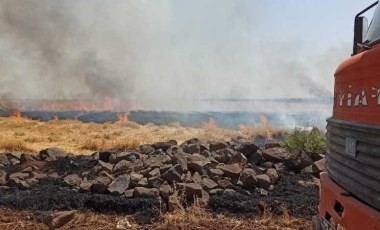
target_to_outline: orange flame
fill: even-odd
[[[264,115],[260,115],[260,125],[264,127],[267,127],[269,122],[269,119]]]
[[[17,110],[12,114],[12,117],[17,118],[21,118],[22,116],[21,112]]]
[[[201,125],[201,128],[208,129],[217,128],[218,126],[217,122],[212,118],[209,118],[209,120]]]
[[[119,114],[118,116],[120,124],[121,123],[125,123],[129,121],[128,119],[128,115],[130,114],[126,113],[123,113],[125,114]]]

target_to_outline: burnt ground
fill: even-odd
[[[52,180],[43,180],[29,190],[22,190],[15,188],[0,188],[0,207],[18,210],[39,211],[74,210],[90,211],[101,213],[137,214],[139,222],[146,223],[150,222],[156,218],[166,210],[166,204],[156,199],[136,198],[127,198],[105,194],[80,193],[67,187],[63,187]],[[292,216],[299,218],[311,219],[311,216],[316,214],[319,196],[319,189],[315,178],[306,174],[294,174],[285,172],[280,174],[281,178],[273,191],[269,191],[267,195],[259,195],[255,193],[248,195],[237,193],[211,196],[208,208],[217,213],[231,214],[239,216],[260,216],[264,208],[276,216],[282,216],[285,207],[291,217]]]

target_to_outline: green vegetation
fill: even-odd
[[[326,138],[324,132],[323,132],[317,128],[313,128],[312,130],[307,130],[299,128],[294,128],[290,133],[284,141],[283,146],[291,152],[299,152],[303,151],[309,153],[322,153],[325,151],[326,147]]]

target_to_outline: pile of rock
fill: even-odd
[[[178,145],[176,141],[160,142],[151,145],[147,144],[140,146],[138,150],[118,150],[97,152],[90,156],[77,156],[66,153],[56,148],[43,149],[37,156],[25,154],[9,153],[0,154],[0,187],[17,187],[21,189],[28,189],[46,180],[53,180],[63,186],[67,186],[79,192],[85,192],[101,194],[109,194],[131,198],[162,198],[168,205],[169,210],[181,207],[179,198],[190,200],[197,199],[206,204],[210,196],[217,194],[236,193],[250,194],[256,192],[265,195],[268,190],[273,190],[279,178],[279,171],[288,170],[314,173],[316,175],[323,170],[324,162],[323,155],[302,153],[295,156],[290,154],[277,143],[268,144],[262,149],[257,147],[253,142],[241,141],[204,143],[195,138]]]

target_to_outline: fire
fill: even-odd
[[[21,118],[22,116],[21,112],[17,110],[12,114],[12,117],[17,118]]]
[[[269,122],[268,118],[264,115],[260,115],[260,125],[264,127],[267,127]]]
[[[120,124],[121,123],[125,123],[129,121],[128,119],[128,115],[130,114],[126,113],[123,113],[125,114],[119,114],[118,116]]]
[[[212,118],[209,118],[209,120],[201,125],[201,128],[207,129],[211,129],[219,127],[218,126],[217,122]]]

